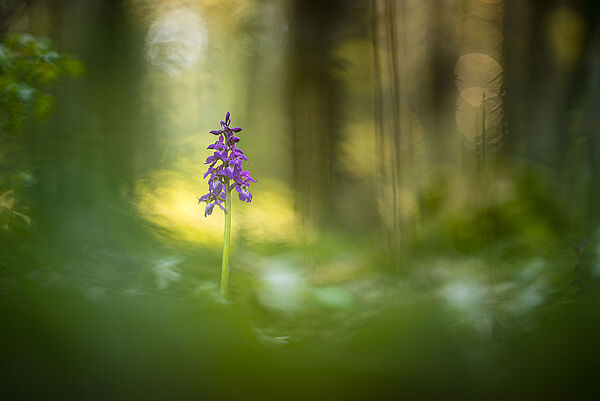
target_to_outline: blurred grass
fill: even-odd
[[[1,338],[4,396],[9,398],[84,399],[291,399],[394,399],[398,398],[441,399],[455,398],[466,399],[594,399],[598,385],[595,377],[598,367],[597,355],[598,311],[596,304],[562,306],[539,320],[537,329],[493,340],[482,336],[458,322],[443,304],[436,301],[392,303],[371,317],[361,330],[348,338],[340,338],[336,341],[287,341],[282,336],[275,338],[255,330],[246,313],[237,307],[215,306],[199,300],[166,297],[112,298],[98,302],[67,291],[29,293],[26,307],[5,300],[1,304],[5,325]],[[332,330],[343,336],[344,330],[336,321]],[[327,319],[320,319],[322,330]]]

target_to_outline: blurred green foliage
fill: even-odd
[[[22,153],[29,139],[25,134],[27,124],[32,118],[43,119],[49,118],[54,106],[53,86],[62,78],[81,75],[84,71],[83,65],[76,59],[58,52],[48,39],[35,37],[27,33],[8,34],[0,44],[0,242],[0,249],[6,257],[2,264],[6,266],[27,255],[30,251],[26,246],[31,220],[27,201],[24,196],[25,192],[35,182],[29,159]]]
[[[83,65],[75,59],[58,52],[49,40],[44,38],[36,38],[29,34],[10,34],[0,45],[0,132],[5,136],[22,132],[26,118],[32,113],[39,118],[47,117],[52,110],[54,103],[54,98],[50,92],[50,85],[65,76],[80,76],[84,71]]]

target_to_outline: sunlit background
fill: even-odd
[[[598,364],[600,249],[600,3],[596,0],[55,0],[0,0],[0,328],[2,378],[8,385],[7,399],[49,398],[64,399],[413,399],[594,399]],[[242,130],[240,142],[255,180],[249,205],[234,198],[229,300],[219,298],[223,216],[219,208],[208,218],[197,198],[208,191],[204,161],[226,111]]]

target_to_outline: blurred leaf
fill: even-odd
[[[63,60],[63,66],[67,73],[72,76],[79,76],[85,73],[85,68],[83,64],[79,61],[75,59],[70,58],[66,58],[68,59]]]
[[[39,96],[34,107],[34,114],[39,118],[47,118],[51,113],[53,111],[55,100],[53,96],[45,94],[41,94],[43,95]]]

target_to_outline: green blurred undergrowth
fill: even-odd
[[[0,44],[0,239],[2,243],[0,250],[6,257],[4,263],[16,262],[15,257],[26,257],[32,251],[26,247],[32,235],[30,228],[32,223],[26,193],[34,182],[32,162],[25,151],[28,143],[36,140],[27,134],[27,127],[35,120],[46,120],[53,111],[55,99],[53,92],[62,78],[79,76],[85,71],[82,63],[70,56],[59,52],[48,39],[35,37],[27,33],[12,33],[5,36]]]

